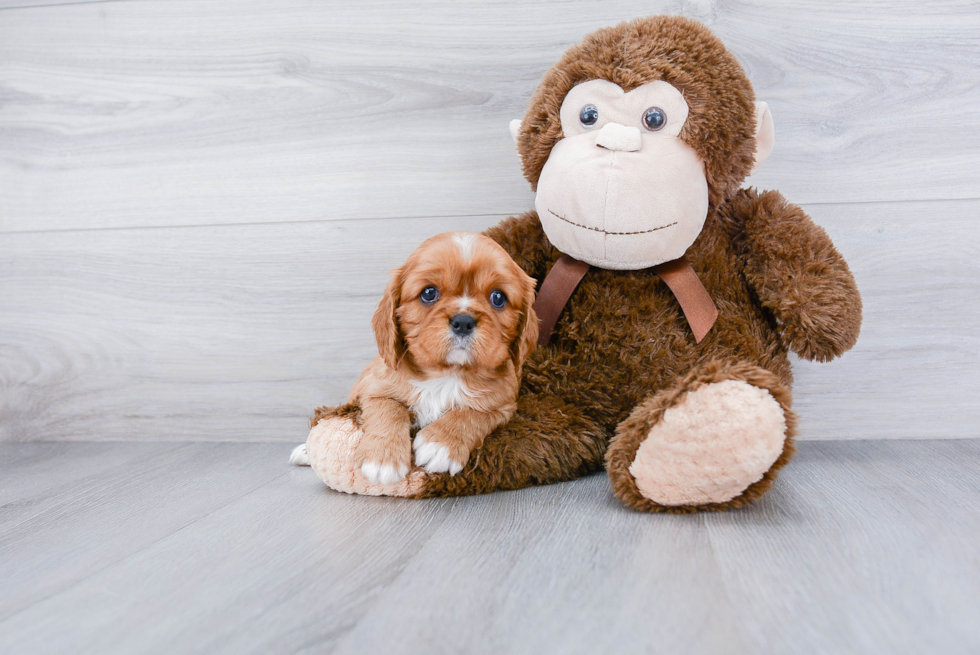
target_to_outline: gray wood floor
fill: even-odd
[[[980,649],[980,440],[805,442],[771,495],[747,511],[687,516],[644,515],[626,510],[615,501],[603,474],[564,484],[480,497],[421,501],[347,496],[326,490],[309,469],[286,466],[287,448],[280,444],[153,443],[0,443],[0,653],[254,653],[277,652],[388,653],[977,653]]]

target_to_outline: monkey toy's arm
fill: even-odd
[[[860,330],[862,311],[861,299],[849,267],[824,230],[815,224],[801,208],[786,201],[780,193],[773,191],[759,193],[753,190],[743,190],[732,199],[728,208],[730,219],[742,229],[736,239],[745,263],[744,275],[764,306],[771,311],[779,323],[784,343],[802,358],[820,361],[829,361],[851,348],[856,341]]]
[[[485,234],[502,246],[514,260],[526,273],[540,282],[544,277],[548,269],[561,255],[549,242],[542,228],[536,211],[530,211],[520,216],[509,218],[486,230]]]

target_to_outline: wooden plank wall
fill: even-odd
[[[374,350],[368,321],[387,274],[423,239],[442,230],[483,228],[533,205],[507,130],[508,120],[520,116],[540,76],[567,47],[595,28],[649,13],[682,13],[703,21],[725,39],[774,113],[777,149],[751,184],[781,190],[826,227],[853,267],[865,299],[865,328],[856,350],[829,366],[798,363],[796,395],[804,439],[974,437],[980,435],[977,283],[980,266],[980,7],[969,1],[786,2],[517,2],[244,0],[129,0],[45,3],[41,0],[0,0],[0,440],[303,440],[308,412],[316,404],[339,402]]]

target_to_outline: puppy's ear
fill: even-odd
[[[391,276],[383,297],[372,319],[372,325],[375,335],[379,353],[389,368],[395,369],[405,350],[405,343],[395,314],[400,302],[401,290],[402,268],[396,268],[391,272]]]
[[[518,375],[520,375],[524,361],[537,344],[539,328],[537,316],[533,309],[536,283],[534,279],[520,271],[523,286],[522,311],[518,325],[517,334],[511,345],[511,355]]]

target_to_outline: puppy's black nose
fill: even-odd
[[[474,329],[476,325],[476,321],[472,316],[465,314],[457,314],[450,319],[450,325],[454,333],[460,336],[468,336]]]

